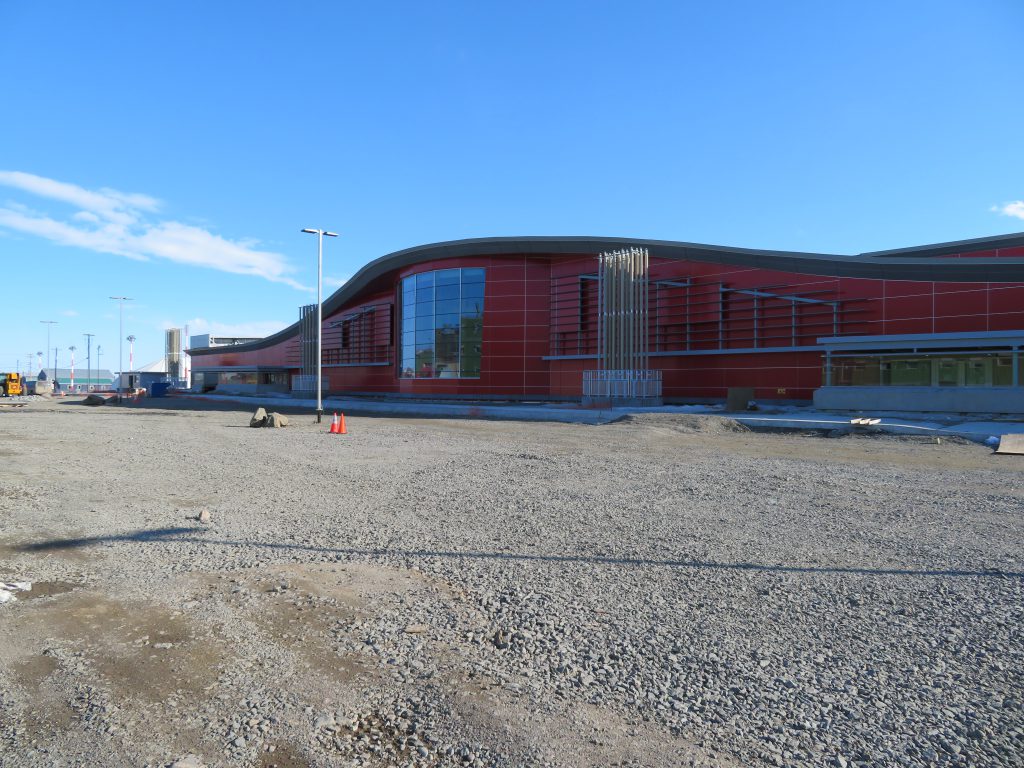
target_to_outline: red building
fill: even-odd
[[[986,403],[988,408],[964,407],[957,410],[1024,410],[1021,349],[1024,345],[1024,233],[851,256],[755,250],[662,241],[576,237],[485,238],[433,244],[396,252],[371,262],[324,302],[322,359],[326,390],[331,393],[511,399],[576,399],[581,395],[583,369],[595,367],[597,341],[596,254],[628,245],[650,250],[649,315],[650,366],[661,370],[666,402],[723,399],[729,387],[753,387],[757,399],[810,400],[816,391],[825,405],[864,396],[921,404],[931,398],[954,397],[954,404]],[[206,391],[287,391],[314,368],[315,322],[307,318],[268,338],[231,347],[191,348],[195,389]]]

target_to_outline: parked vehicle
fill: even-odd
[[[21,376],[17,373],[3,373],[2,390],[2,396],[8,397],[23,395]]]

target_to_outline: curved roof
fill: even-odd
[[[455,257],[537,254],[587,255],[629,246],[646,247],[652,257],[751,267],[815,275],[900,280],[967,282],[1024,282],[1024,257],[949,259],[956,254],[1024,246],[1024,232],[914,247],[849,255],[750,249],[673,241],[579,236],[546,237],[542,236],[475,238],[421,245],[388,254],[368,263],[323,303],[323,315],[329,316],[354,298],[375,280],[390,272],[420,263]],[[298,333],[298,322],[259,341],[230,347],[232,353],[259,350],[282,342]],[[225,348],[189,350],[196,355],[222,353]]]

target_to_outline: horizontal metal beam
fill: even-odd
[[[831,305],[835,306],[839,304],[841,300],[829,300],[813,299],[800,296],[776,294],[755,289],[740,289],[736,288],[720,287],[720,291],[724,293],[733,292],[748,295],[758,298],[770,298],[801,303]]]
[[[737,354],[764,354],[802,352],[815,352],[824,353],[824,347],[810,345],[806,346],[766,347],[728,348],[720,349],[664,351],[648,352],[649,357],[676,357]],[[578,360],[595,360],[599,357],[595,354],[580,354],[578,355],[556,355],[542,356],[541,359],[547,361]]]

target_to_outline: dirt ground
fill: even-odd
[[[332,436],[302,413],[284,430],[249,430],[250,408],[173,400],[91,408],[68,399],[0,411],[0,581],[29,580],[34,586],[0,607],[0,766],[115,765],[554,765],[1019,765],[1024,750],[1022,613],[1024,463],[970,443],[905,438],[754,433],[719,418],[638,416],[607,426],[347,417],[349,436]]]

